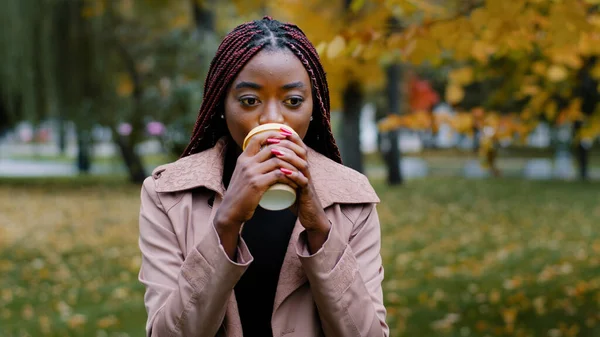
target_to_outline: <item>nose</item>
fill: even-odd
[[[261,114],[259,118],[260,124],[273,123],[284,123],[284,118],[282,114],[281,109],[277,101],[278,100],[270,100],[264,105],[264,109]]]

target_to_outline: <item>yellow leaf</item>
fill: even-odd
[[[545,63],[541,61],[537,61],[533,63],[532,68],[532,69],[535,74],[542,75],[546,74],[547,68]]]
[[[83,8],[82,9],[81,13],[82,17],[86,18],[90,18],[103,15],[105,11],[105,0],[95,0],[93,1],[87,1]]]
[[[403,48],[402,53],[402,54],[405,58],[411,55],[414,50],[415,50],[416,46],[416,40],[412,40]]]
[[[411,54],[407,55],[409,61],[415,64],[420,64],[426,61],[430,61],[437,57],[439,57],[441,53],[439,45],[436,40],[434,40],[427,38],[419,38]]]
[[[592,77],[596,79],[600,79],[600,64],[597,63],[592,69],[590,73],[591,73]]]
[[[345,49],[346,43],[345,39],[342,36],[338,35],[328,44],[327,49],[327,58],[332,59],[336,57]]]
[[[362,53],[363,58],[366,60],[371,60],[375,59],[379,56],[381,55],[382,50],[375,45],[376,44],[371,43],[370,45],[366,47],[364,51]]]
[[[191,23],[191,16],[186,13],[181,13],[173,18],[170,22],[170,27],[174,29],[176,29],[186,27],[190,25]]]
[[[404,44],[404,39],[402,35],[397,33],[395,33],[388,37],[386,42],[387,44],[387,48],[390,49],[394,49],[401,48]]]
[[[462,87],[458,85],[452,84],[446,88],[446,99],[449,103],[454,104],[459,103],[464,97],[464,91]]]
[[[495,304],[499,302],[501,298],[501,294],[498,290],[494,289],[493,289],[489,295],[489,299],[490,303]]]
[[[119,322],[116,316],[112,315],[100,319],[97,323],[98,328],[105,329],[109,328],[118,324]]]
[[[327,46],[327,43],[324,41],[323,41],[319,43],[315,48],[318,54],[322,57],[323,57],[323,54]]]
[[[488,57],[496,51],[496,47],[495,47],[491,44],[481,41],[475,41],[472,46],[471,54],[475,59],[481,63],[487,63]]]
[[[546,107],[545,112],[545,114],[546,118],[551,121],[556,117],[558,110],[556,102],[552,101],[551,102],[550,101]]]
[[[380,132],[388,132],[399,128],[405,126],[405,122],[403,118],[399,115],[392,114],[382,119],[378,122],[378,127]]]
[[[475,29],[483,29],[488,24],[490,17],[490,16],[486,10],[482,7],[476,9],[472,11],[471,16],[471,21]]]
[[[600,15],[590,15],[589,18],[589,23],[594,26],[596,27],[600,26]]]
[[[449,75],[450,79],[451,82],[463,86],[472,83],[474,75],[473,74],[473,69],[470,67],[465,67],[457,69],[456,69],[452,71]]]
[[[69,327],[73,329],[82,327],[87,321],[87,317],[81,314],[75,314],[69,318],[67,322]]]
[[[364,49],[364,46],[362,44],[358,44],[355,48],[353,52],[352,53],[352,57],[356,58],[357,57],[361,54]]]
[[[542,110],[544,105],[550,96],[551,95],[547,92],[545,91],[541,91],[531,97],[531,99],[529,103],[529,107],[535,111],[540,111]],[[531,113],[530,111],[527,113]]]
[[[521,91],[520,91],[522,94],[532,96],[540,92],[540,88],[538,86],[534,85],[525,85],[521,87]]]
[[[351,4],[350,5],[350,10],[355,13],[356,13],[361,10],[365,3],[365,0],[352,0]]]
[[[550,81],[554,82],[558,82],[562,81],[566,79],[568,75],[568,73],[564,66],[560,65],[553,65],[548,69],[547,74],[547,76]]]

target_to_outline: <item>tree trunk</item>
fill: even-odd
[[[89,131],[78,127],[77,132],[77,146],[78,150],[77,161],[77,166],[80,174],[87,174],[90,172],[91,164],[90,147],[91,149],[90,135]]]
[[[398,130],[394,130],[387,133],[386,136],[389,146],[387,152],[384,152],[384,156],[388,170],[388,183],[391,185],[399,185],[403,183],[403,179],[401,169],[401,153],[398,144]],[[387,77],[387,98],[388,114],[400,114],[400,93],[399,86],[401,69],[399,64],[395,63],[388,66],[386,73]]]
[[[115,39],[115,44],[133,83],[133,91],[132,95],[133,103],[133,111],[130,122],[133,130],[129,136],[122,136],[113,130],[113,134],[117,135],[116,140],[117,144],[121,151],[122,157],[128,169],[129,173],[130,182],[135,183],[142,183],[146,176],[145,170],[141,159],[135,150],[135,145],[141,142],[144,128],[143,118],[142,97],[142,83],[141,74],[137,71],[133,57],[121,42]]]
[[[66,153],[66,146],[67,148],[66,139],[66,131],[65,122],[64,118],[61,112],[61,116],[59,116],[58,121],[58,145],[60,154],[63,155]]]
[[[191,4],[194,16],[194,20],[196,25],[197,31],[201,33],[214,31],[214,16],[212,10],[211,12],[212,1],[200,1],[191,0]]]
[[[589,160],[589,147],[586,147],[582,142],[578,142],[577,147],[576,154],[579,170],[579,175],[581,180],[588,180],[589,176],[588,174]]]
[[[341,129],[341,151],[342,159],[345,165],[359,172],[363,173],[363,168],[362,153],[360,147],[360,114],[363,103],[363,96],[362,89],[359,83],[355,82],[350,82],[344,90],[343,95],[343,107]]]
[[[473,153],[477,154],[479,151],[480,147],[480,143],[481,131],[483,131],[478,128],[479,127],[473,126]]]
[[[591,146],[586,144],[580,140],[577,140],[575,146],[576,157],[578,165],[579,171],[579,176],[581,180],[587,180],[589,177],[588,173],[589,161],[589,154]],[[580,121],[576,121],[574,124],[574,130],[573,134],[578,135],[583,123]]]
[[[600,94],[597,89],[599,85],[599,81],[592,76],[592,72],[597,63],[597,57],[593,56],[586,60],[578,75],[578,80],[579,87],[574,91],[578,96],[582,98],[581,111],[588,119],[596,110],[597,104],[600,100]],[[575,143],[575,153],[578,163],[580,180],[584,180],[588,179],[589,154],[591,146],[592,145],[582,142],[579,134],[585,120],[576,120],[573,125],[573,134],[576,139],[578,139]]]
[[[146,177],[146,173],[142,162],[140,157],[135,150],[134,146],[129,142],[126,136],[118,135],[114,129],[113,134],[117,135],[116,140],[118,146],[125,164],[128,169],[129,177],[130,182],[141,184]]]

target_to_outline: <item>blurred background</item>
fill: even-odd
[[[239,23],[268,16],[297,24],[315,45],[327,72],[332,102],[332,122],[345,164],[367,175],[383,200],[378,209],[382,227],[382,253],[385,269],[384,293],[392,336],[600,336],[600,85],[600,1],[596,0],[218,0],[5,0],[0,3],[0,301],[0,336],[144,336],[143,287],[136,281],[141,259],[137,245],[140,183],[157,166],[177,159],[187,144],[202,100],[203,85],[208,66],[222,37]]]

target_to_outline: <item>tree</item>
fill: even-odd
[[[0,14],[11,29],[2,31],[0,43],[0,59],[3,65],[0,77],[3,110],[13,121],[27,119],[34,121],[52,117],[74,121],[78,129],[79,165],[84,170],[90,166],[89,150],[92,142],[90,131],[93,125],[109,126],[113,130],[114,138],[128,169],[131,181],[140,182],[146,175],[141,158],[134,148],[146,138],[145,124],[158,118],[170,123],[180,116],[189,116],[195,98],[201,90],[199,65],[193,61],[203,46],[198,41],[191,14],[199,2],[168,2],[145,0],[116,2],[100,0],[79,0],[65,1],[37,0],[29,2],[8,1],[0,5]],[[131,124],[131,134],[119,135],[117,125],[124,122]]]
[[[78,119],[79,167],[81,171],[87,171],[89,167],[88,145],[89,141],[89,128],[97,115],[90,110],[94,108],[93,97],[99,83],[94,77],[99,71],[90,56],[100,52],[94,38],[97,29],[83,20],[80,14],[83,9],[83,1],[56,2],[47,0],[34,0],[29,2],[5,1],[0,6],[1,20],[10,28],[2,31],[0,42],[0,61],[2,65],[0,76],[0,85],[5,109],[13,122],[30,119],[35,124],[48,117],[65,117],[86,116]]]
[[[438,67],[450,65],[453,69],[449,74],[445,95],[447,100],[459,109],[470,110],[480,107],[490,117],[497,114],[510,116],[516,125],[511,129],[518,130],[522,136],[534,129],[539,120],[545,120],[557,126],[567,123],[574,126],[577,132],[576,142],[590,145],[600,132],[597,116],[600,112],[594,99],[598,91],[596,82],[600,77],[600,66],[594,61],[600,52],[600,15],[597,11],[597,0],[568,0],[546,1],[526,0],[504,1],[487,0],[483,1],[466,1],[461,4],[444,4],[409,26],[395,38],[391,47],[403,49],[403,59],[413,64],[430,64]],[[580,167],[586,166],[585,154],[580,156]],[[581,169],[581,176],[585,176],[586,169]]]

